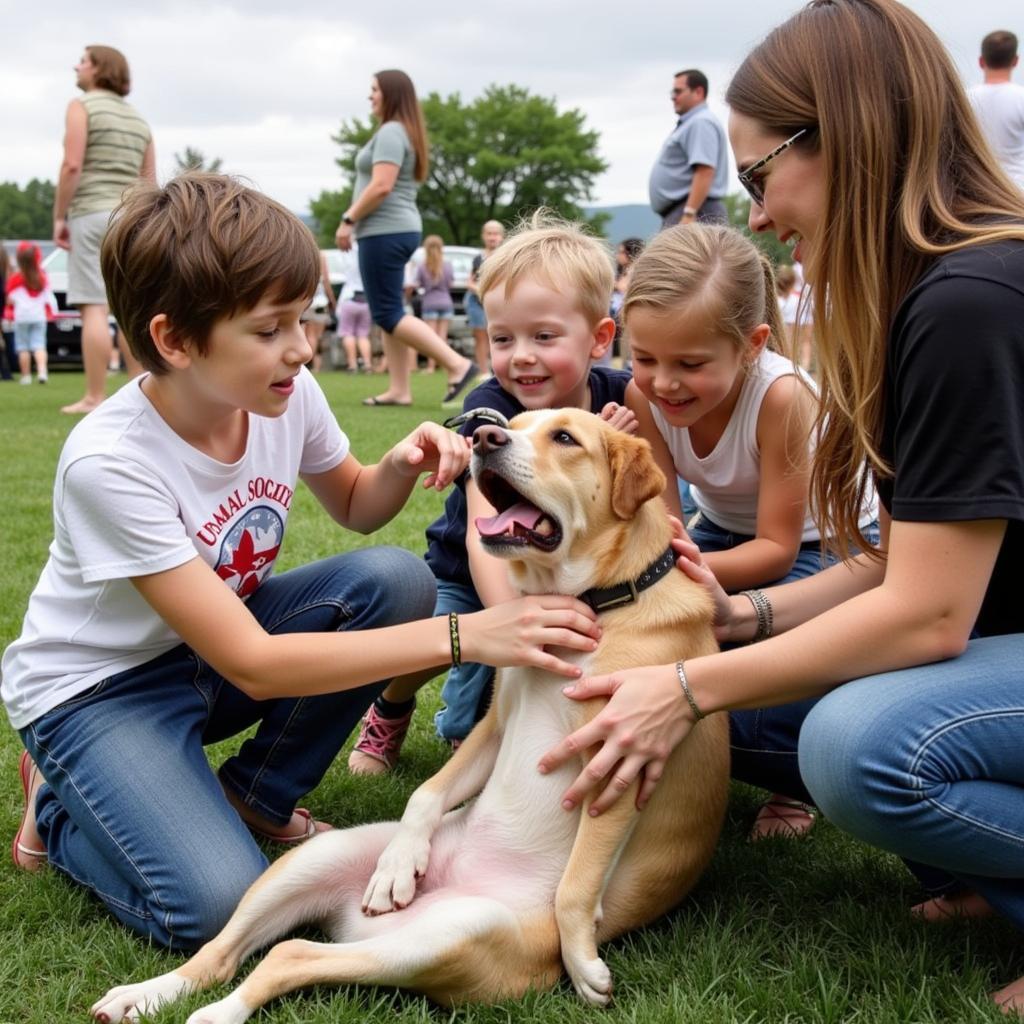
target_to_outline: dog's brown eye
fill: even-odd
[[[579,446],[579,445],[575,438],[567,431],[563,430],[559,430],[552,435],[552,439],[555,443],[566,446]]]

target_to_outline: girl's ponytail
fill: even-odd
[[[778,300],[774,266],[763,250],[757,249],[764,282],[764,297],[763,322],[768,324],[771,333],[767,343],[768,348],[786,356],[796,363],[797,357],[793,341],[789,338],[782,317]]]

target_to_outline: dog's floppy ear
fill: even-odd
[[[665,476],[655,461],[650,444],[646,440],[615,431],[609,433],[607,441],[611,482],[611,504],[614,515],[623,520],[631,519],[644,502],[663,493],[666,483]]]

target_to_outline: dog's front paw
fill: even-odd
[[[176,972],[170,972],[141,983],[115,987],[93,1005],[90,1011],[93,1018],[101,1024],[117,1024],[121,1021],[136,1023],[141,1015],[151,1015],[161,1007],[174,1001],[191,990],[191,983]]]
[[[595,1006],[607,1006],[611,999],[613,986],[611,972],[603,960],[598,957],[590,960],[565,960],[566,968],[577,992],[583,1000]]]
[[[233,993],[227,997],[193,1012],[185,1024],[241,1024],[248,1019],[251,1013],[250,1009],[237,993]]]
[[[411,903],[415,896],[417,880],[425,874],[429,862],[430,848],[429,839],[416,835],[399,833],[382,852],[362,900],[362,911],[371,916],[403,909]]]

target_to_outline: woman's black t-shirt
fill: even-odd
[[[1024,241],[1008,241],[966,248],[939,258],[910,291],[894,317],[887,351],[884,428],[880,453],[894,469],[894,477],[877,481],[880,499],[895,521],[951,522],[1006,518],[1007,529],[976,625],[979,636],[1024,632],[1024,391]]]

